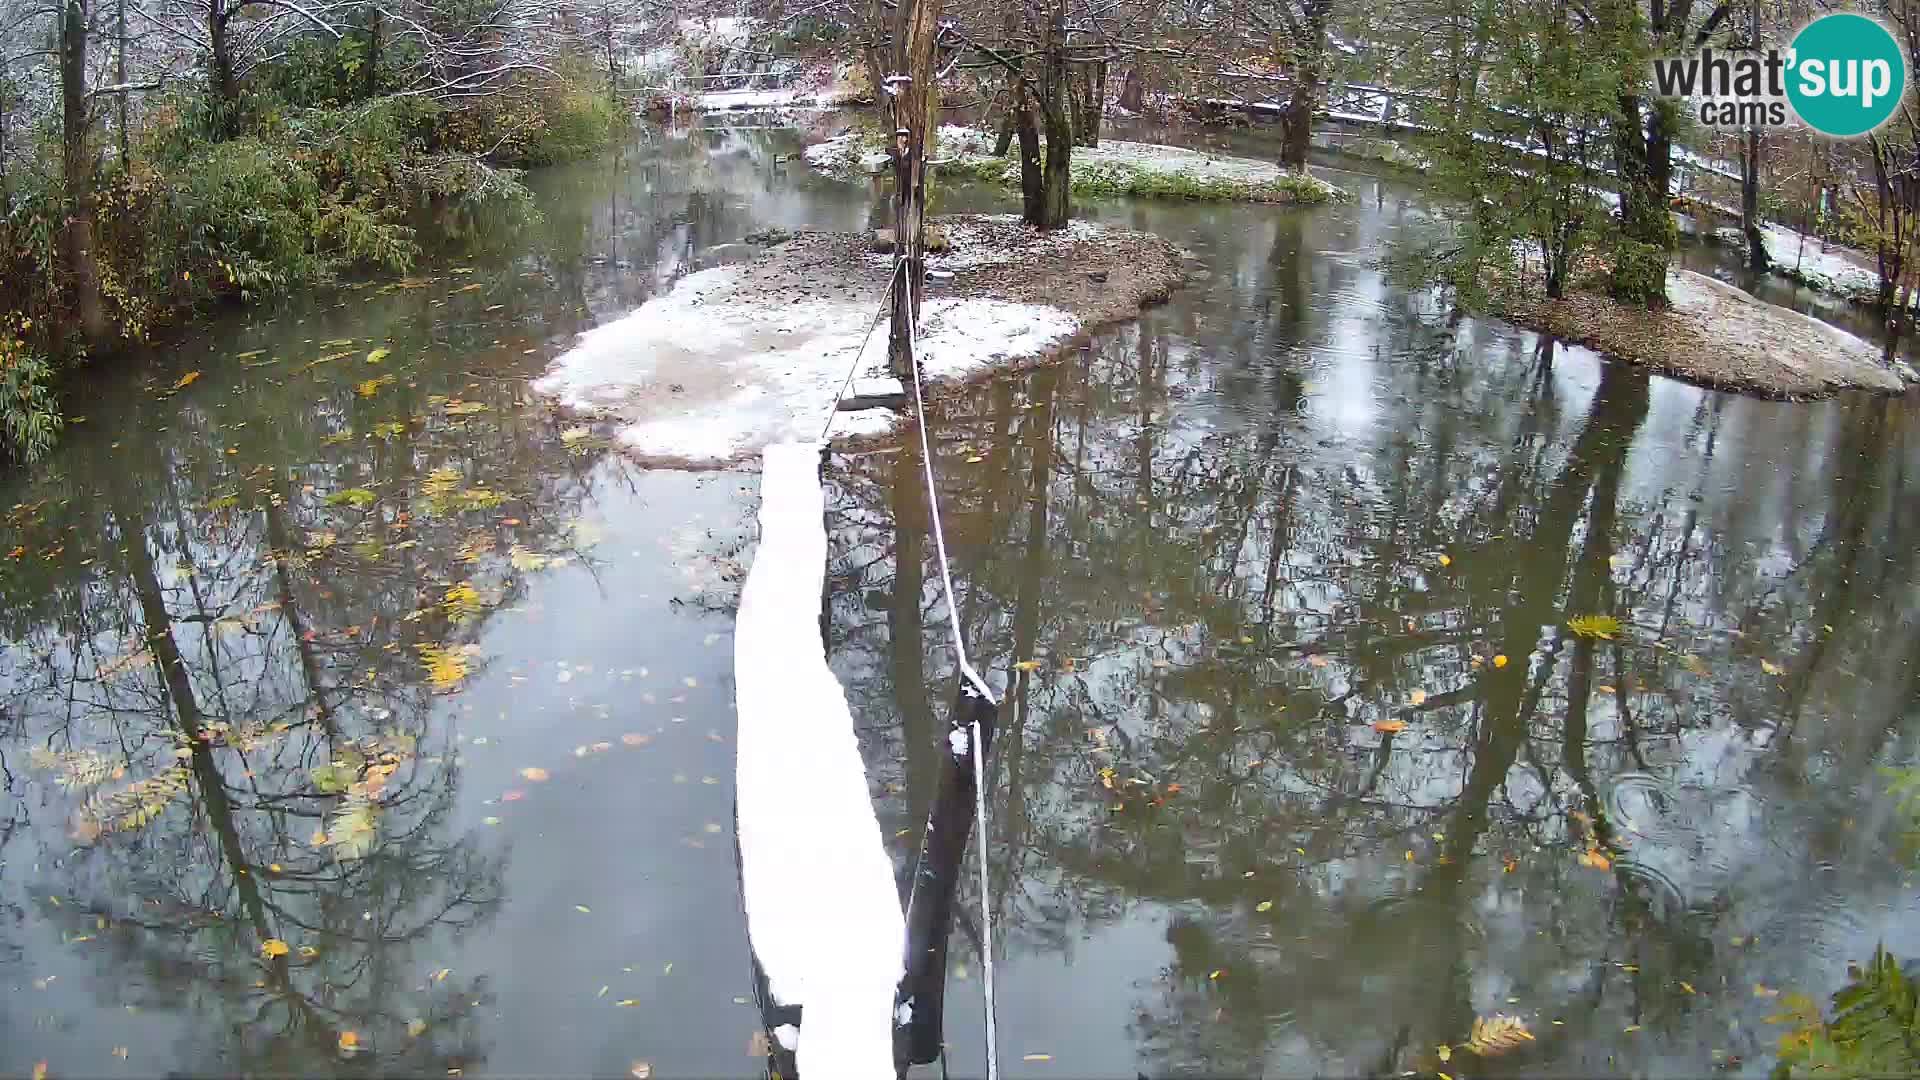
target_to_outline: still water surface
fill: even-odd
[[[1829,994],[1876,942],[1920,954],[1911,833],[1881,769],[1915,764],[1920,422],[1899,399],[1766,404],[1654,379],[1388,285],[1373,257],[1425,215],[1414,192],[1352,173],[1356,203],[1322,210],[1105,202],[1088,215],[1169,235],[1194,250],[1203,273],[1172,301],[1047,369],[981,384],[939,418],[935,447],[969,649],[1007,690],[994,784],[991,888],[999,921],[1002,1060],[1010,1077],[1431,1072],[1480,1015],[1522,1016],[1538,1041],[1480,1071],[1672,1075],[1766,1070],[1782,994]],[[731,836],[731,607],[751,549],[752,475],[641,470],[608,451],[607,432],[549,412],[525,387],[579,330],[618,316],[765,225],[858,228],[872,215],[871,193],[778,165],[792,132],[649,133],[619,157],[535,175],[544,221],[519,233],[482,232],[488,253],[218,323],[134,373],[100,375],[58,454],[0,492],[0,784],[0,1072],[103,1076],[204,1073],[559,1075],[751,1076],[762,1068]],[[904,866],[925,813],[953,677],[915,458],[888,451],[832,460],[829,654],[855,708],[884,830]],[[967,927],[955,938],[948,1003],[952,1075],[981,1073],[978,955]],[[1616,617],[1612,640],[1571,634],[1580,615]],[[997,193],[954,191],[946,209],[1007,205]]]

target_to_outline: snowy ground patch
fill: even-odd
[[[1098,147],[1074,147],[1069,171],[1075,195],[1111,195],[1286,203],[1319,203],[1349,198],[1345,190],[1312,175],[1287,172],[1272,162],[1213,154],[1165,145],[1103,139]],[[989,131],[947,124],[939,129],[931,163],[937,174],[974,178],[1016,187],[1021,182],[1018,156],[997,157],[992,154],[997,138]],[[804,156],[815,168],[841,175],[875,172],[886,164],[886,153],[875,135],[855,131],[807,148]]]
[[[1760,300],[1738,288],[1689,270],[1669,269],[1666,285],[1671,308],[1657,313],[1619,304],[1595,293],[1576,292],[1558,301],[1522,293],[1495,297],[1500,312],[1522,324],[1599,349],[1615,357],[1706,386],[1769,397],[1799,400],[1825,397],[1850,388],[1897,394],[1906,388],[1901,370],[1883,363],[1880,348],[1852,334],[1795,311]]]
[[[834,406],[850,370],[859,378],[885,374],[885,328],[861,346],[877,313],[878,295],[853,300],[794,297],[788,302],[770,302],[739,289],[741,268],[728,265],[693,274],[627,316],[587,332],[533,387],[573,409],[623,417],[622,442],[639,456],[704,465],[727,465],[779,441],[885,432],[897,421],[886,409],[837,414]],[[923,303],[920,345],[925,372],[932,381],[963,379],[981,373],[1002,360],[1043,355],[1080,332],[1080,319],[1058,308],[982,298],[929,298]]]

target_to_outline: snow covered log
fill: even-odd
[[[807,1080],[893,1080],[893,1002],[903,970],[904,922],[890,860],[886,854],[844,692],[827,666],[818,615],[825,573],[826,549],[818,444],[789,442],[766,446],[761,479],[760,543],[741,595],[735,634],[735,681],[738,718],[736,800],[743,891],[750,942],[777,1004],[802,1006],[796,1063]]]

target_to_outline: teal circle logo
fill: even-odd
[[[1789,101],[1800,118],[1816,132],[1835,137],[1859,136],[1874,130],[1891,118],[1906,92],[1908,75],[1903,49],[1893,34],[1879,21],[1854,13],[1835,13],[1815,19],[1800,31],[1792,43],[1786,89]]]

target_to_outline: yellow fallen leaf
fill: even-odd
[[[410,1037],[418,1037],[426,1031],[428,1025],[424,1019],[416,1018],[408,1021],[407,1030]]]
[[[1509,662],[1508,657],[1502,653],[1493,657],[1493,663],[1496,668],[1503,668],[1507,666]]]
[[[264,955],[270,958],[284,956],[290,952],[290,947],[287,942],[276,938],[270,938],[263,942],[261,948]]]
[[[628,998],[619,1000],[615,1003],[617,1007],[636,1007],[641,1003],[636,999]]]
[[[366,362],[371,363],[379,363],[385,359],[392,351],[388,348],[382,347],[370,351],[366,357]]]
[[[1051,1055],[1044,1053],[1030,1053],[1023,1055],[1023,1061],[1032,1062],[1046,1062],[1051,1061]]]
[[[1447,554],[1443,553],[1438,556],[1438,562],[1441,567],[1449,567],[1452,561],[1450,557]]]
[[[576,904],[574,906],[576,911],[583,913],[591,913],[591,909],[587,905]]]
[[[173,389],[182,389],[190,385],[200,377],[200,372],[197,370],[185,373],[173,385]]]
[[[444,981],[451,973],[451,968],[443,968],[435,971],[430,977],[433,982],[439,982]]]
[[[1262,913],[1270,911],[1274,905],[1271,900],[1265,900],[1260,902],[1256,906],[1256,911]]]
[[[1439,1060],[1443,1063],[1449,1062],[1452,1055],[1452,1050],[1450,1046],[1446,1045],[1439,1045],[1436,1051]]]
[[[1015,663],[1013,666],[1017,671],[1029,672],[1037,670],[1043,666],[1041,661],[1037,660],[1028,660]]]
[[[1209,976],[1209,980],[1219,980],[1225,973],[1224,969],[1216,969],[1211,972]]]
[[[338,1045],[342,1051],[351,1051],[357,1048],[359,1043],[359,1038],[356,1032],[350,1030],[341,1032],[338,1038]]]
[[[1681,980],[1679,983],[1680,987],[1687,993],[1691,995],[1697,994],[1696,989],[1688,982]]]
[[[1406,729],[1407,725],[1405,721],[1394,719],[1376,721],[1371,724],[1372,729],[1383,734],[1392,734],[1400,732]]]
[[[1427,700],[1427,693],[1423,690],[1414,690],[1410,696],[1411,705],[1420,706]]]
[[[1580,856],[1579,861],[1582,866],[1595,869],[1605,870],[1611,868],[1611,862],[1610,858],[1597,849],[1589,849]]]
[[[1782,669],[1768,660],[1762,658],[1761,666],[1764,673],[1770,676],[1778,676],[1783,673]]]
[[[550,778],[549,772],[543,768],[535,767],[528,767],[520,770],[520,774],[528,781],[537,782],[544,782]]]

